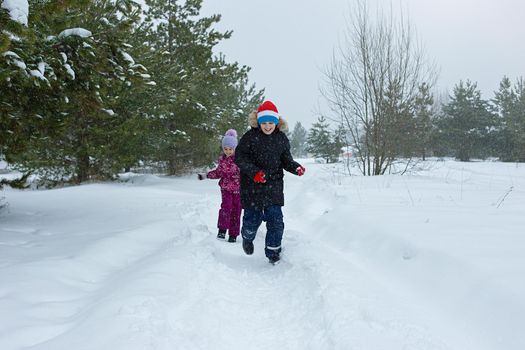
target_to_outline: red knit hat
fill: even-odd
[[[257,118],[258,124],[264,123],[265,122],[269,122],[273,123],[276,125],[280,124],[279,123],[279,116],[277,108],[271,101],[264,101],[259,107],[257,111]]]

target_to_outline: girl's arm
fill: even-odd
[[[219,179],[224,177],[224,165],[220,158],[219,159],[217,168],[208,172],[206,176],[209,179]]]

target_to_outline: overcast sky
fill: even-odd
[[[217,28],[221,30],[230,29],[234,31],[232,38],[218,45],[218,50],[223,52],[228,59],[251,67],[250,79],[260,88],[266,88],[266,97],[275,102],[280,112],[292,127],[299,120],[308,129],[317,118],[317,108],[326,109],[318,88],[323,78],[322,71],[329,63],[333,50],[338,46],[345,29],[345,18],[349,18],[353,0],[204,0],[202,14],[220,13],[223,19]],[[525,13],[525,0],[392,0],[395,8],[403,7],[425,48],[427,57],[435,62],[440,71],[437,88],[441,91],[450,90],[461,80],[475,81],[486,99],[493,97],[493,91],[497,90],[502,77],[506,75],[514,82],[517,77],[525,76],[525,27],[521,22]],[[370,0],[368,2],[390,7],[391,0]]]

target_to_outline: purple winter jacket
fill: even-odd
[[[235,162],[235,153],[229,157],[223,154],[218,158],[218,165],[216,169],[212,170],[207,173],[207,179],[220,179],[219,184],[221,190],[229,191],[235,193],[239,193],[240,189],[240,171],[238,167]]]

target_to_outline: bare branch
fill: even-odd
[[[436,73],[432,66],[427,66],[421,47],[415,40],[410,23],[401,10],[397,18],[391,7],[387,16],[380,8],[372,20],[365,1],[359,0],[347,23],[343,42],[332,56],[331,65],[325,70],[326,86],[320,90],[337,119],[346,129],[358,160],[360,171],[365,175],[383,175],[392,165],[398,155],[406,157],[413,153],[408,146],[411,136],[408,131],[414,118],[414,104],[422,85],[431,86],[435,83]]]

